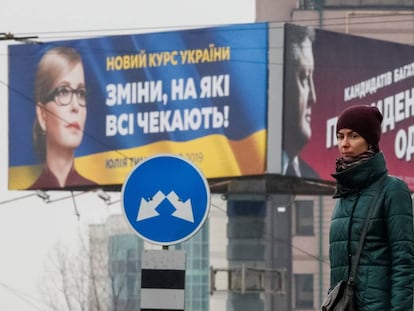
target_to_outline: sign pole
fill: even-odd
[[[160,245],[162,250],[144,251],[142,259],[141,276],[141,310],[184,310],[185,296],[185,252],[181,250],[169,250],[169,245],[181,243],[196,234],[201,228],[207,218],[210,206],[210,192],[208,183],[198,168],[192,163],[181,157],[173,155],[159,155],[148,159],[138,164],[130,173],[122,188],[122,200],[124,216],[134,231],[147,242]]]

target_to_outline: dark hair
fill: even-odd
[[[307,26],[302,26],[291,24],[286,24],[286,35],[289,37],[285,39],[286,48],[285,59],[287,67],[296,66],[298,61],[299,55],[299,47],[301,43],[308,39],[313,43],[315,39],[315,32],[314,28]]]
[[[71,69],[77,64],[82,63],[82,59],[79,53],[75,49],[63,46],[60,46],[49,49],[42,57],[38,64],[34,84],[34,97],[36,105],[45,105],[50,99],[50,93],[54,90],[56,81],[62,74]],[[46,155],[46,139],[45,134],[39,123],[39,122],[36,116],[33,127],[33,143],[35,152],[41,161],[45,161]]]

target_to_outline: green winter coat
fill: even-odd
[[[413,213],[411,196],[408,188],[404,182],[397,178],[388,176],[382,193],[376,192],[377,182],[387,171],[383,154],[380,152],[366,162],[338,173],[333,174],[334,179],[347,190],[335,196],[339,197],[332,215],[329,239],[329,251],[331,270],[331,288],[341,280],[347,280],[350,269],[350,255],[355,255],[359,242],[359,238],[366,216],[369,203],[375,195],[380,197],[374,208],[362,253],[360,259],[356,279],[356,303],[359,311],[413,311],[414,251]]]

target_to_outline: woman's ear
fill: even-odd
[[[36,106],[36,113],[38,121],[39,124],[43,132],[46,132],[47,128],[46,127],[46,113],[44,105],[40,103],[39,102]]]

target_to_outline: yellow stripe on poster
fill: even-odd
[[[266,130],[262,130],[240,141],[231,141],[221,135],[212,135],[191,141],[182,142],[162,141],[140,147],[122,150],[112,151],[81,157],[75,158],[75,166],[78,172],[85,177],[94,181],[101,185],[109,185],[122,184],[132,169],[141,161],[148,157],[158,154],[171,154],[180,155],[194,163],[202,171],[206,178],[213,178],[260,174],[264,174],[265,166],[265,158]],[[40,172],[41,166],[24,166],[9,168],[9,189],[25,189],[32,184]]]
[[[40,174],[43,167],[43,165],[35,165],[33,166],[21,166],[13,167],[9,168],[9,181],[8,185],[10,190],[14,190],[19,189],[19,190],[26,189],[31,186]]]

